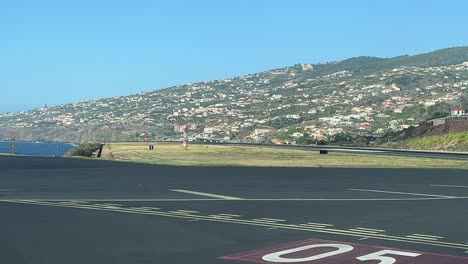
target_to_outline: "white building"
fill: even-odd
[[[453,108],[451,112],[451,115],[454,116],[462,116],[466,114],[464,109],[462,108],[464,107],[458,106],[457,106]]]

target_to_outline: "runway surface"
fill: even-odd
[[[141,164],[54,158],[0,156],[0,263],[9,263],[254,263],[360,263],[435,264],[468,263],[468,172],[461,170],[361,169],[303,168],[181,167],[153,166]]]

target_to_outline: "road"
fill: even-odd
[[[468,209],[468,176],[466,171],[458,170],[372,169],[300,168],[188,167],[152,166],[134,163],[52,158],[0,156],[0,263],[234,263],[356,263],[439,264],[468,263]]]

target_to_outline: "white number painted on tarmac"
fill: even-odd
[[[314,245],[308,245],[290,249],[280,251],[268,254],[262,257],[262,260],[277,263],[292,263],[312,261],[321,259],[337,255],[346,253],[353,250],[355,248],[349,245],[343,244],[316,244]],[[365,261],[374,260],[381,261],[377,264],[392,264],[396,263],[396,259],[392,257],[384,256],[385,255],[393,255],[411,257],[416,257],[422,254],[416,253],[392,250],[382,250],[377,252],[355,258],[361,261]],[[308,250],[315,248],[336,248],[336,250],[316,255],[305,257],[298,257],[294,258],[284,257],[285,255],[302,251]]]
[[[379,260],[381,261],[377,264],[392,264],[396,262],[396,259],[391,257],[386,256],[382,256],[388,254],[401,256],[414,257],[420,256],[421,254],[416,253],[399,251],[391,250],[383,250],[377,252],[366,255],[365,256],[357,257],[357,259],[362,261],[375,260]]]
[[[281,263],[290,263],[311,261],[320,259],[336,255],[345,253],[353,250],[353,247],[349,245],[339,244],[317,244],[315,245],[309,245],[281,251],[269,254],[262,257],[263,260],[272,262]],[[301,258],[293,258],[281,257],[284,255],[293,253],[305,250],[316,248],[325,248],[336,248],[336,250],[329,252],[307,257]]]

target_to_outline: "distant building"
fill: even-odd
[[[277,138],[270,140],[273,142],[271,143],[278,144],[282,144],[285,142],[283,140]]]
[[[461,116],[465,115],[465,109],[464,111],[463,107],[459,106],[457,106],[453,108],[451,112],[451,115],[454,116]]]
[[[261,135],[272,132],[274,132],[277,130],[269,127],[259,127],[254,130],[254,133],[256,136]]]
[[[291,135],[295,138],[298,138],[304,136],[304,133],[298,132],[296,132]]]
[[[401,108],[396,108],[392,111],[394,111],[394,113],[402,113],[403,111],[403,109]]]

